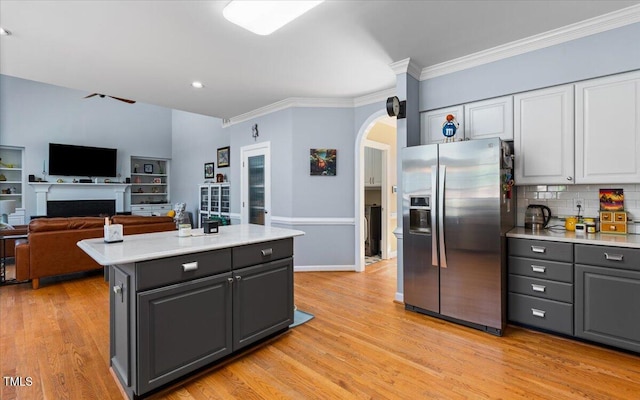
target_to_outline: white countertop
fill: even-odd
[[[612,234],[602,233],[582,234],[576,235],[576,232],[564,231],[551,231],[547,229],[533,232],[534,231],[521,227],[515,227],[507,233],[507,237],[529,239],[553,241],[573,243],[614,246],[632,248],[640,248],[640,235],[632,234]]]
[[[78,242],[77,245],[98,263],[104,266],[122,264],[162,258],[199,252],[287,238],[304,235],[304,231],[248,224],[220,226],[218,233],[204,235],[202,229],[193,229],[191,237],[179,237],[177,230],[173,231],[131,235],[125,235],[122,243],[105,243],[103,238],[87,239]]]

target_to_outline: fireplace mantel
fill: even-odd
[[[116,212],[124,212],[124,196],[126,191],[130,184],[118,183],[65,183],[43,182],[29,182],[29,185],[33,187],[36,194],[36,216],[47,216],[47,200],[82,200],[113,199],[116,201]]]

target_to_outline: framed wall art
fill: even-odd
[[[205,163],[204,166],[204,178],[206,179],[210,179],[214,178],[214,163],[212,162],[208,163]]]
[[[153,164],[145,164],[143,165],[144,171],[144,173],[148,173],[150,174],[154,172]]]
[[[310,176],[335,176],[337,171],[337,149],[310,149]]]
[[[624,211],[624,192],[622,188],[618,189],[599,189],[599,195],[600,211]]]
[[[218,167],[220,168],[229,166],[230,158],[230,148],[228,145],[227,147],[219,148],[217,150],[217,157]]]

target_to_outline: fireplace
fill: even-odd
[[[106,200],[67,200],[47,201],[47,217],[72,217],[95,216],[113,216],[116,212],[115,200],[104,199]]]
[[[28,184],[34,189],[36,196],[36,211],[35,215],[40,216],[81,215],[92,215],[124,213],[124,209],[125,191],[129,188],[130,184],[112,183],[65,183],[33,182]],[[57,202],[70,203],[68,209],[62,212],[58,211],[49,210],[49,202],[53,203]],[[93,209],[86,210],[84,206],[75,204],[86,203],[88,204],[94,201],[98,201],[98,203],[105,201],[113,202],[114,206],[109,204],[108,208],[101,206],[89,205]],[[76,207],[81,207],[81,211],[76,209]],[[51,207],[58,207],[54,203]]]

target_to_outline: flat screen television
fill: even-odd
[[[49,175],[55,175],[87,177],[117,177],[117,149],[94,147],[49,143]]]

